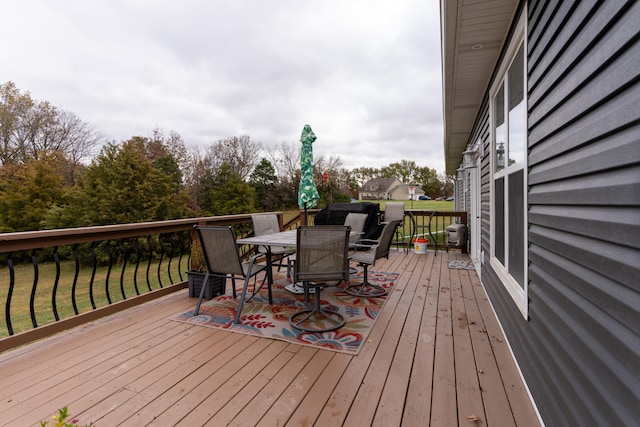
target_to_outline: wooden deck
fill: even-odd
[[[93,422],[99,427],[122,425],[195,426],[206,425],[315,426],[539,426],[539,422],[487,298],[475,271],[448,269],[447,259],[469,259],[461,253],[416,254],[393,250],[389,260],[380,260],[371,270],[401,272],[400,278],[360,354],[355,356],[169,321],[170,316],[194,307],[195,300],[188,298],[186,290],[93,323],[0,355],[0,426],[35,426],[65,405],[82,424]]]

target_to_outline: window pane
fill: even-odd
[[[505,168],[505,154],[507,138],[507,125],[505,122],[505,99],[504,83],[500,88],[494,99],[495,125],[495,139],[496,143],[495,148],[495,171],[499,171]]]
[[[521,45],[508,72],[508,82],[509,88],[508,87],[509,98],[509,111],[513,110],[516,106],[522,102],[524,98],[524,65],[523,46]]]
[[[521,45],[508,72],[508,102],[509,106],[508,121],[509,132],[508,139],[508,166],[518,163],[524,162],[526,147],[526,109],[524,99],[524,93],[525,89],[524,84],[524,58],[523,45]]]
[[[505,266],[505,243],[504,239],[505,237],[504,218],[505,220],[504,211],[504,178],[500,178],[495,180],[495,210],[494,214],[495,218],[495,234],[494,232],[495,240],[495,250],[494,252],[497,259]]]
[[[508,209],[509,213],[508,222],[508,248],[509,253],[508,270],[511,275],[524,290],[524,245],[525,240],[524,217],[525,213],[524,200],[524,170],[521,169],[508,176],[508,186],[509,192]]]
[[[504,84],[502,84],[496,95],[494,99],[495,125],[496,128],[503,124],[505,120],[504,110]]]

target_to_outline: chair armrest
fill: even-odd
[[[350,245],[351,247],[362,248],[377,248],[378,246],[378,241],[376,240],[363,239],[356,243]],[[363,244],[362,242],[364,241],[367,240],[373,244]]]
[[[257,254],[252,256],[248,261],[249,267],[248,272],[251,273],[255,264],[257,259],[264,256],[264,254],[263,253],[259,253]]]
[[[379,243],[379,240],[373,239],[360,239],[359,241],[360,243],[365,242],[373,244],[375,244]]]

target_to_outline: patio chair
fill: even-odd
[[[364,213],[357,213],[351,212],[347,214],[345,220],[344,225],[351,227],[352,232],[357,232],[358,234],[350,237],[349,244],[350,248],[354,248],[355,246],[362,237],[368,215]]]
[[[310,332],[326,332],[341,328],[347,322],[343,315],[321,305],[321,291],[324,287],[336,285],[343,281],[349,281],[349,259],[348,254],[350,227],[342,226],[324,225],[326,226],[302,226],[297,228],[297,243],[296,260],[294,268],[294,281],[303,283],[307,300],[309,302],[309,288],[314,288],[315,298],[313,307],[301,310],[290,316],[289,322],[292,327],[299,330]]]
[[[273,214],[255,214],[251,215],[253,226],[254,234],[258,236],[280,232],[280,226],[277,215]],[[280,247],[272,246],[270,251],[272,265],[277,266],[279,271],[281,267],[285,267],[288,265],[287,260],[291,255],[295,253],[295,248],[287,247]],[[256,252],[265,254],[268,252],[268,248],[261,246],[256,246]]]
[[[358,234],[350,236],[349,246],[349,250],[357,250],[357,244],[362,237],[364,230],[368,214],[362,213],[357,213],[351,212],[346,215],[344,226],[350,226],[352,231],[358,232]],[[351,266],[350,270],[350,274],[355,274],[357,270]]]
[[[266,277],[266,266],[262,264],[257,264],[255,260],[264,254],[253,255],[247,263],[242,261],[236,239],[235,231],[231,227],[219,226],[193,226],[197,230],[207,267],[205,278],[193,316],[198,315],[200,307],[208,282],[208,276],[231,278],[232,282],[232,293],[235,300],[236,294],[235,278],[244,279],[244,283],[234,323],[239,323],[243,305],[245,301],[248,287],[251,277],[255,280],[260,272],[265,272],[263,283],[267,282]],[[254,287],[250,300],[261,288],[262,283],[258,288]],[[268,284],[269,301],[272,302],[271,288]]]
[[[344,225],[350,227],[352,232],[349,239],[349,250],[353,250],[356,249],[356,244],[362,237],[368,215],[369,214],[361,213],[350,212],[345,216]],[[293,282],[284,288],[295,294],[300,294],[304,293],[304,288],[294,280]],[[292,254],[288,259],[287,269],[288,267],[288,276],[293,276],[292,272],[294,267],[295,259],[295,254]],[[357,271],[354,267],[350,267],[349,272],[354,275]],[[314,289],[312,288],[308,290],[313,293]],[[315,225],[319,227],[324,227],[325,225]],[[354,230],[358,234],[353,234]]]
[[[385,224],[379,240],[368,242],[364,238],[362,243],[372,243],[371,250],[367,251],[357,251],[351,256],[351,260],[363,267],[363,283],[350,285],[345,288],[345,292],[353,296],[364,297],[378,297],[386,295],[387,291],[381,286],[369,283],[368,278],[368,267],[375,264],[376,260],[383,258],[388,258],[390,247],[396,230],[400,224],[400,220],[395,220]]]
[[[407,251],[413,246],[413,233],[414,229],[413,225],[413,215],[409,212],[405,213],[405,207],[404,202],[387,202],[385,206],[384,215],[384,223],[399,220],[400,222],[391,244],[397,247],[403,247]],[[409,216],[411,234],[408,241],[405,240],[404,229],[406,216]]]

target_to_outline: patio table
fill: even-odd
[[[269,303],[272,304],[271,288],[273,284],[272,263],[272,256],[271,247],[290,247],[295,248],[296,242],[297,230],[294,229],[273,233],[237,239],[237,244],[242,245],[244,244],[249,245],[264,246],[267,250],[265,255],[267,266],[267,275],[269,294]]]
[[[263,246],[267,248],[265,255],[267,266],[267,276],[269,292],[269,303],[272,304],[271,288],[273,281],[271,251],[271,247],[290,247],[295,248],[297,243],[297,229],[287,230],[275,233],[266,234],[259,236],[248,237],[237,239],[237,245],[252,245]],[[361,234],[356,231],[352,231],[349,236],[355,236]]]

